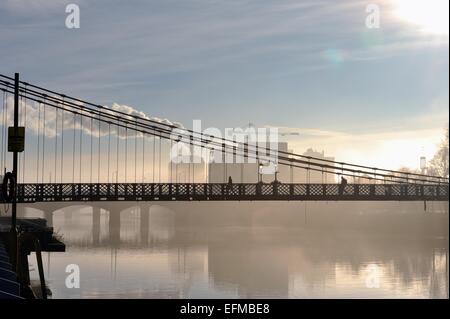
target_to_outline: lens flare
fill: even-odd
[[[394,2],[395,12],[396,16],[402,20],[418,26],[422,32],[441,35],[449,35],[449,0],[395,0]]]

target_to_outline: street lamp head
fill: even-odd
[[[426,158],[427,157],[423,156],[421,157],[420,158],[420,169],[423,170],[426,168]]]

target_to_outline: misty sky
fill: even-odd
[[[129,105],[150,115],[178,121],[190,128],[193,119],[202,119],[204,126],[241,127],[250,122],[258,126],[274,126],[301,134],[289,139],[292,148],[300,153],[310,146],[342,160],[394,168],[404,165],[417,167],[420,155],[431,156],[448,123],[449,47],[447,12],[447,32],[429,31],[420,19],[406,19],[398,10],[398,1],[272,0],[134,0],[130,1],[108,0],[87,1],[3,0],[0,5],[0,73],[9,75],[19,71],[24,80],[103,104],[119,103]],[[65,6],[69,3],[79,4],[81,11],[81,29],[65,28]],[[380,4],[381,12],[381,25],[379,29],[366,29],[366,6],[370,3]]]

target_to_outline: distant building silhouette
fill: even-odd
[[[198,159],[192,163],[169,163],[168,168],[168,180],[174,183],[203,183],[207,181],[207,174],[206,169],[207,167],[203,159]]]
[[[230,176],[233,182],[234,183],[257,183],[260,177],[263,182],[272,182],[275,178],[275,174],[260,174],[260,165],[266,165],[265,161],[258,162],[254,159],[253,160],[243,157],[243,163],[237,163],[235,158],[231,163],[217,163],[213,162],[209,164],[208,182],[213,183],[227,183]],[[289,168],[279,166],[277,177],[279,181],[282,176],[284,181],[288,182],[288,179],[284,180],[285,170],[289,175]],[[278,151],[288,152],[288,144],[285,142],[278,142]],[[270,144],[268,142],[266,147],[259,144],[261,153],[266,151],[263,147],[270,148]],[[250,149],[250,151],[243,152],[251,157],[254,152],[254,147]],[[262,155],[270,156],[267,153]],[[222,153],[219,150],[218,153]]]
[[[210,163],[209,166],[208,181],[211,183],[226,183],[230,176],[234,183],[256,183],[258,181],[259,163],[245,163]],[[335,170],[328,169],[329,172],[315,171],[310,171],[309,173],[304,169],[294,168],[292,169],[288,166],[282,165],[278,165],[276,177],[279,182],[286,183],[304,183],[308,182],[313,183],[320,183],[324,182],[333,183],[335,182],[335,176],[330,172]],[[335,157],[329,157],[325,156],[324,152],[317,152],[310,148],[302,155],[333,161]],[[260,174],[260,179],[265,183],[269,183],[275,181],[275,174]],[[288,152],[288,142],[278,142],[278,152]],[[316,160],[310,160],[310,163],[315,163],[330,164]],[[296,164],[304,167],[309,164]]]
[[[309,173],[305,170],[301,169],[301,170],[295,169],[295,182],[304,183],[302,182],[319,183],[332,183],[336,182],[335,178],[334,171],[337,171],[338,167],[334,170],[325,168],[323,173],[319,167],[315,167],[320,171],[315,171],[311,170]],[[325,156],[324,151],[320,152],[316,151],[309,147],[303,154],[305,156],[312,157],[329,161],[335,161],[334,157]],[[318,163],[322,164],[333,165],[332,163],[325,162],[318,160],[314,160],[312,159],[308,162],[313,163]],[[302,164],[302,166],[308,166],[308,164]],[[326,173],[326,171],[332,172],[334,173]]]

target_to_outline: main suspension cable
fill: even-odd
[[[101,105],[96,104],[72,97],[67,97],[71,100],[84,105],[88,105],[110,111],[118,114],[125,115],[131,117],[142,119],[136,115],[128,114],[121,111],[107,108]],[[197,132],[196,132],[182,128],[178,126],[160,122],[150,119],[143,119],[143,120],[155,123],[168,127],[173,128],[181,129],[191,133],[192,134],[202,134]],[[22,81],[19,82],[21,83],[42,91],[54,94],[59,96],[66,97],[66,95],[50,90]],[[376,169],[386,172],[396,173],[400,173],[405,175],[420,176],[424,176],[438,178],[442,178],[439,176],[433,176],[413,173],[382,169]],[[308,158],[309,156],[281,151],[278,152],[288,155],[298,157]],[[362,165],[358,165],[349,163],[342,163],[349,166],[367,169],[372,169],[374,168]],[[336,163],[340,163],[338,162],[329,160],[315,157],[310,157],[311,159],[316,160],[321,162]],[[0,74],[0,77],[2,77],[12,81],[13,78]],[[227,142],[235,142],[229,140]],[[6,82],[5,80],[1,82]]]
[[[388,177],[392,177],[398,180],[398,179],[402,180],[403,178],[404,177],[396,176],[392,176],[380,174],[377,175],[381,176],[385,178]],[[320,165],[315,163],[311,163],[312,165],[319,166],[322,168],[328,168],[335,169],[335,167],[327,165]],[[426,176],[418,174],[417,176],[435,178],[432,176]],[[351,171],[353,176],[355,172],[355,170],[352,170],[346,169],[346,171]],[[418,181],[430,182],[429,180],[425,180],[415,179]],[[204,145],[199,145],[202,147],[204,147]],[[282,165],[284,165],[284,163],[279,163]],[[375,180],[379,180],[378,178],[375,178]],[[356,171],[360,173],[362,172],[360,171]],[[154,128],[155,132],[157,129]],[[384,180],[385,179],[380,179],[380,180]],[[164,137],[167,138],[167,136]]]

